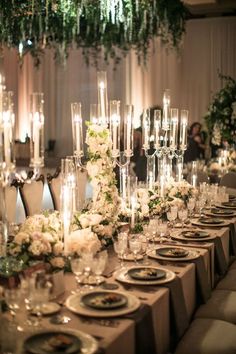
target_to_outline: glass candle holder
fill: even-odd
[[[35,168],[39,168],[44,166],[44,98],[44,94],[36,92],[31,94],[30,99],[30,120],[31,128],[30,151],[31,157],[30,162],[30,166]]]

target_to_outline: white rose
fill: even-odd
[[[54,255],[58,256],[59,255],[63,253],[64,246],[63,242],[60,241],[56,243],[53,247],[53,251]]]
[[[89,227],[90,223],[90,222],[89,218],[87,214],[81,214],[79,217],[79,221],[80,223],[82,228],[84,229],[88,227]]]
[[[29,243],[30,239],[30,237],[28,233],[24,232],[20,232],[17,234],[16,235],[14,239],[14,242],[19,245],[23,244],[24,243]]]
[[[103,218],[102,215],[98,214],[90,214],[89,217],[90,222],[90,226],[94,226],[100,224],[100,222],[101,222]]]
[[[34,240],[31,245],[30,244],[29,250],[33,255],[38,256],[44,253],[44,249],[45,249],[43,244],[42,242],[38,240]]]
[[[63,269],[65,265],[65,261],[63,257],[54,257],[56,258],[52,258],[50,261],[50,263],[53,267],[62,269],[62,267]]]

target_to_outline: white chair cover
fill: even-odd
[[[38,179],[40,180],[33,180],[29,183],[25,183],[21,186],[20,187],[20,193],[21,197],[24,207],[26,216],[31,216],[38,213],[41,213],[42,209],[42,201],[43,197],[44,183],[42,179]]]
[[[10,223],[15,223],[16,221],[16,209],[17,195],[18,191],[16,187],[14,186],[7,186],[6,189],[6,211],[7,221]],[[1,210],[0,211],[0,219],[2,219]]]

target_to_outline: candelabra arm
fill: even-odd
[[[116,157],[114,160],[114,164],[118,166],[120,168],[122,168],[127,167],[130,163],[130,157],[126,157],[126,161],[123,163],[121,163]]]

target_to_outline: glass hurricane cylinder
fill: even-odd
[[[133,133],[134,135],[133,127],[133,114],[134,110],[133,105],[127,105],[125,106],[124,125],[124,152],[125,156],[130,157],[133,155]]]
[[[39,168],[44,166],[44,94],[36,92],[31,94],[30,99],[30,115],[31,131],[30,148],[31,158],[30,162],[30,166],[35,168]]]
[[[113,100],[111,101],[110,102],[110,131],[112,142],[112,156],[114,157],[118,157],[120,154],[120,101]]]
[[[107,88],[107,75],[105,71],[99,71],[98,73],[97,71],[97,75],[98,95],[98,103],[100,106],[100,112],[99,123],[102,125],[107,125],[108,123],[108,107]]]
[[[83,157],[84,156],[83,149],[83,132],[81,107],[81,103],[76,102],[71,104],[71,108],[72,126],[73,148],[74,155],[79,158]]]
[[[13,111],[13,94],[11,91],[7,92],[2,91],[4,92],[0,92],[0,159],[1,169],[5,170],[6,172],[10,172],[14,170],[15,166],[14,145],[14,131],[15,119]]]

